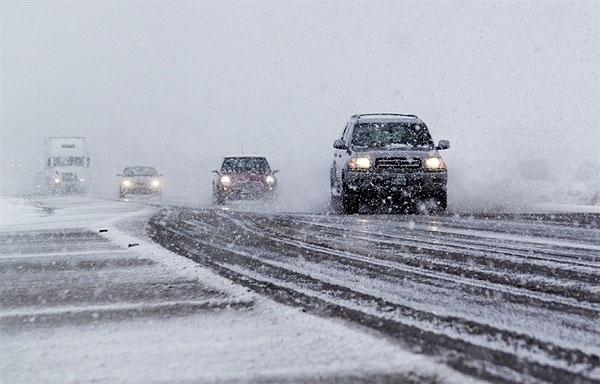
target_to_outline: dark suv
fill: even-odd
[[[357,213],[361,202],[377,207],[387,204],[391,206],[409,206],[420,210],[425,209],[430,211],[443,210],[447,207],[447,172],[445,163],[437,151],[449,148],[451,144],[446,140],[441,140],[435,145],[425,123],[415,115],[391,114],[362,114],[352,116],[343,131],[341,138],[334,142],[335,153],[330,175],[332,205],[341,209],[342,213]]]

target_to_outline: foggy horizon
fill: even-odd
[[[43,170],[44,140],[51,136],[84,136],[91,156],[90,195],[116,198],[118,173],[128,165],[150,165],[165,175],[164,197],[205,204],[210,201],[212,173],[225,155],[244,152],[267,156],[272,168],[280,170],[281,210],[316,210],[329,200],[329,169],[333,154],[332,144],[352,114],[391,112],[417,115],[427,124],[435,142],[448,138],[452,148],[441,152],[449,167],[449,208],[482,207],[536,203],[577,203],[568,194],[600,192],[600,59],[600,5],[592,1],[562,3],[456,2],[412,3],[187,3],[36,3],[2,2],[2,85],[1,144],[2,194],[22,193],[32,186],[35,174]]]

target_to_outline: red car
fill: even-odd
[[[220,170],[214,170],[216,176],[213,181],[213,201],[217,204],[223,204],[228,200],[253,200],[264,199],[266,200],[274,198],[277,190],[277,180],[275,176],[276,170],[272,171],[266,158],[262,156],[239,155],[237,156],[225,156]]]

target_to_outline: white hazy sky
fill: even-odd
[[[435,140],[450,139],[453,148],[443,153],[450,168],[450,201],[456,204],[497,199],[507,202],[534,197],[532,178],[563,188],[573,182],[587,183],[600,178],[600,11],[598,2],[399,2],[195,2],[5,2],[1,2],[1,152],[3,188],[19,179],[22,183],[43,167],[43,139],[49,136],[85,135],[91,156],[94,194],[115,196],[117,187],[116,175],[125,165],[154,164],[169,180],[165,194],[205,202],[210,194],[211,172],[224,154],[246,152],[265,154],[280,172],[282,192],[292,208],[307,208],[328,200],[328,171],[332,156],[331,144],[351,114],[370,112],[416,113],[427,123]],[[16,162],[24,164],[19,172],[7,166]]]

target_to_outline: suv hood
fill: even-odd
[[[434,150],[381,150],[359,151],[353,153],[353,156],[367,156],[373,158],[373,160],[380,158],[399,158],[399,157],[424,159],[428,157],[439,157],[439,154],[437,150],[433,149]]]

